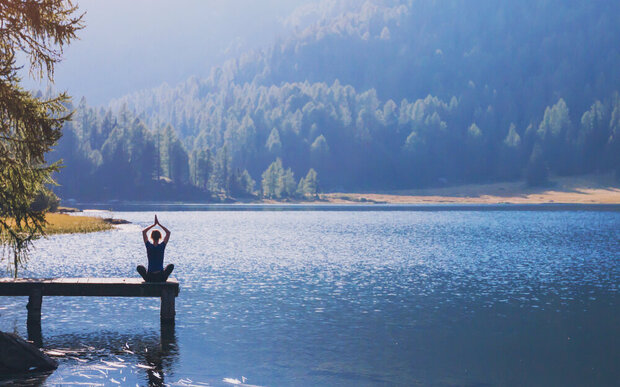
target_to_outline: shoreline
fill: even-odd
[[[390,193],[333,193],[321,195],[325,203],[338,204],[463,204],[567,204],[620,204],[620,189],[615,188],[607,189],[583,189],[573,192],[550,190],[542,192],[500,195],[496,194],[482,194],[478,195],[458,194],[412,194]]]
[[[104,209],[116,207],[162,206],[174,207],[178,206],[197,207],[203,206],[270,205],[338,205],[355,204],[359,205],[390,204],[412,205],[421,204],[435,205],[450,204],[484,204],[489,205],[512,204],[526,205],[547,204],[557,204],[620,205],[620,185],[610,173],[605,175],[587,175],[575,177],[555,177],[544,187],[527,187],[523,181],[460,185],[435,188],[365,192],[342,192],[320,193],[316,199],[302,199],[298,198],[284,199],[230,199],[218,202],[148,201],[142,202],[118,200],[95,202],[84,201],[84,202],[71,201],[69,206],[81,208],[77,211],[88,209]]]
[[[552,178],[546,187],[527,187],[524,181],[520,181],[461,185],[447,187],[360,193],[331,193],[321,194],[320,198],[326,203],[343,204],[354,203],[413,204],[620,204],[620,183],[610,174],[602,175],[585,175],[573,177],[558,177]]]

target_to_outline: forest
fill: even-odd
[[[549,175],[570,175],[612,171],[620,175],[620,3],[570,0],[522,1],[469,1],[394,0],[351,2],[346,12],[325,16],[266,49],[254,51],[213,70],[208,78],[191,78],[181,84],[136,92],[101,106],[90,106],[84,98],[75,103],[73,120],[64,126],[62,138],[47,160],[63,160],[64,168],[57,174],[55,192],[64,199],[218,200],[260,196],[271,198],[314,197],[317,192],[398,189],[524,179],[530,185],[545,185]]]

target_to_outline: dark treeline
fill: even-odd
[[[620,51],[620,2],[550,1],[399,1],[367,2],[340,17],[319,21],[293,38],[215,69],[207,79],[191,79],[175,88],[166,86],[128,96],[112,103],[109,108],[92,109],[82,100],[53,157],[63,157],[67,166],[58,176],[60,196],[87,198],[182,198],[209,199],[212,195],[281,197],[316,194],[317,190],[391,189],[526,178],[530,184],[544,184],[549,172],[560,175],[613,171],[620,174]]]

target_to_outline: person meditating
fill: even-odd
[[[144,266],[140,265],[136,266],[138,272],[146,282],[165,282],[168,278],[174,268],[173,264],[168,264],[164,270],[163,266],[164,256],[164,252],[170,237],[170,232],[167,228],[160,224],[156,215],[155,214],[154,224],[146,228],[142,231],[143,237],[147,252],[148,264],[148,271]],[[152,231],[150,235],[152,243],[148,240],[147,232],[155,226],[160,226],[166,234],[162,242],[160,244],[161,236],[160,231],[156,230]]]

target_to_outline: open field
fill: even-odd
[[[526,186],[524,182],[514,182],[483,184],[476,184],[428,189],[408,190],[403,190],[369,193],[329,193],[320,195],[322,200],[333,203],[347,203],[374,202],[404,204],[429,204],[446,203],[499,204],[503,203],[526,204],[559,203],[582,204],[620,204],[620,185],[610,173],[605,175],[590,175],[574,177],[559,177],[551,179],[549,186],[534,188]]]

